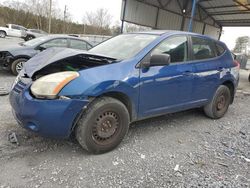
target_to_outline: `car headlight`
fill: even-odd
[[[20,75],[18,75],[15,79],[11,87],[11,89],[13,89],[15,85],[19,82],[20,78]]]
[[[55,73],[48,75],[44,76],[40,78],[33,83],[31,87],[31,92],[35,97],[40,98],[55,99],[64,86],[65,86],[70,82],[76,78],[79,77],[79,73],[71,71],[67,71],[63,72]]]

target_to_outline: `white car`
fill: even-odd
[[[22,36],[22,32],[28,30],[24,27],[19,25],[11,24],[7,24],[6,27],[0,27],[0,38],[5,38],[7,36],[17,37],[21,37]]]
[[[22,34],[21,38],[22,38],[26,41],[36,38],[47,35],[49,34],[44,31],[37,29],[29,29],[27,30],[22,32]]]

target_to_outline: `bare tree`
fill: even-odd
[[[238,37],[236,41],[235,48],[234,46],[233,52],[238,53],[243,53],[248,55],[248,50],[250,46],[250,37],[248,36],[241,36],[243,37]]]
[[[131,32],[135,32],[144,31],[151,30],[151,28],[147,27],[134,24],[129,23],[125,23],[125,25],[124,32],[128,33]]]
[[[86,13],[83,19],[84,24],[90,25],[96,27],[97,29],[96,34],[102,34],[100,33],[102,29],[109,29],[112,21],[112,17],[109,13],[107,9],[101,8],[99,9],[97,9],[96,12],[86,12]]]
[[[8,17],[12,17],[13,23],[17,23],[21,21],[25,21],[23,20],[28,18],[23,18],[23,17],[21,18],[18,12],[21,11],[26,11],[27,9],[27,5],[25,3],[21,2],[20,2],[17,0],[7,0],[9,1],[4,1],[4,3],[3,4],[8,7],[12,9],[14,9],[18,11],[8,15]]]
[[[50,6],[49,0],[25,0],[25,5],[26,3],[28,11],[36,15],[36,22],[37,28],[44,29],[44,30],[47,29],[48,31],[48,20],[50,12]],[[60,10],[57,8],[56,7],[57,0],[53,0],[52,7],[52,17],[61,19],[63,16],[62,12],[60,15],[61,10]]]

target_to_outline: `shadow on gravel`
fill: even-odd
[[[154,127],[161,126],[163,125],[158,124],[159,122],[163,123],[167,123],[164,126],[168,126],[167,125],[168,122],[177,121],[181,118],[184,119],[193,116],[191,117],[195,116],[198,117],[202,117],[206,118],[204,112],[203,114],[203,110],[199,108],[195,109],[193,109],[180,112],[172,113],[160,116],[149,118],[150,119],[141,120],[137,122],[135,122],[130,125],[130,129],[141,129],[149,127]],[[180,126],[182,126],[181,123]]]
[[[11,74],[11,72],[7,70],[1,70],[0,68],[0,76],[3,76],[14,77],[12,78],[17,77],[15,75]]]
[[[44,138],[33,133],[23,129],[19,127],[10,130],[6,133],[6,137],[10,132],[15,132],[20,146],[18,146],[9,142],[5,144],[2,148],[0,146],[0,158],[8,156],[10,159],[16,156],[20,156],[24,157],[28,155],[35,155],[39,153],[45,153],[58,152],[64,154],[68,153],[85,156],[91,155],[87,151],[83,150],[76,140],[72,134],[71,139],[64,140],[52,139],[48,138]],[[163,128],[168,132],[166,129],[173,129],[168,125],[175,123],[175,127],[179,128],[184,126],[181,121],[195,117],[202,117],[206,118],[203,113],[201,109],[193,109],[195,110],[190,110],[161,116],[139,121],[131,124],[128,136],[127,134],[126,142],[123,142],[121,148],[128,144],[130,145],[133,141],[136,133],[140,132],[141,136],[147,136],[147,134],[151,133],[152,129],[156,131]],[[13,125],[10,127],[17,126],[19,125]]]

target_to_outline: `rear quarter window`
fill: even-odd
[[[226,51],[224,47],[220,44],[216,43],[217,55],[218,56],[220,56]]]

